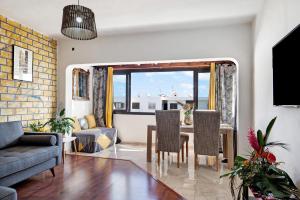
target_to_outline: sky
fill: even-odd
[[[131,97],[144,96],[158,96],[162,94],[169,96],[175,91],[179,97],[193,97],[193,71],[176,71],[174,72],[140,72],[131,74]],[[114,75],[114,96],[118,97],[125,96],[125,87],[126,80],[124,75]],[[209,85],[209,73],[199,73],[199,97],[208,97]]]

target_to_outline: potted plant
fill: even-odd
[[[46,124],[42,124],[39,120],[38,122],[34,122],[30,124],[29,123],[29,128],[34,132],[46,132],[47,130],[45,126],[46,126]]]
[[[231,191],[233,198],[240,200],[243,195],[243,199],[248,199],[248,187],[250,189],[256,198],[265,199],[299,199],[300,195],[298,188],[295,185],[292,180],[286,172],[277,166],[281,163],[276,161],[275,154],[271,153],[270,148],[278,146],[287,149],[287,145],[280,142],[269,142],[268,140],[273,126],[276,120],[276,117],[271,120],[266,129],[265,134],[259,129],[255,135],[254,129],[249,129],[248,136],[249,143],[252,148],[252,151],[247,159],[240,156],[236,157],[234,166],[231,172],[223,175],[221,177],[229,176]],[[237,186],[236,181],[237,176],[242,182]],[[237,196],[236,198],[235,191],[237,189]]]
[[[62,109],[59,114],[54,118],[50,119],[45,125],[47,125],[47,123],[50,127],[50,131],[53,132],[61,133],[65,136],[70,136],[71,131],[73,127],[74,120],[71,118],[65,117],[65,109]]]
[[[192,103],[185,103],[187,104],[183,104],[183,105],[182,109],[183,107],[184,117],[184,124],[188,125],[192,125],[193,121],[192,116],[192,112],[194,108],[194,104]]]

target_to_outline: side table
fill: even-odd
[[[76,142],[75,143],[76,137],[63,137],[62,144],[62,160],[64,164],[64,162],[66,153],[65,149],[65,145],[66,143],[70,143],[72,142],[74,147],[75,153],[75,154],[77,153]]]

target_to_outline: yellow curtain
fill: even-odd
[[[216,108],[216,97],[215,93],[216,89],[216,67],[215,63],[211,63],[210,68],[210,80],[209,97],[209,102],[208,104],[209,110],[215,110]]]
[[[112,67],[108,67],[107,76],[106,93],[106,127],[108,128],[112,128],[112,121],[113,103],[113,69]]]

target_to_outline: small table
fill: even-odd
[[[228,168],[230,169],[233,167],[234,163],[234,155],[233,136],[233,128],[226,124],[221,124],[220,127],[220,134],[222,134],[225,136],[224,139],[224,155],[228,160]],[[156,125],[148,125],[147,128],[147,162],[152,162],[152,137],[153,131],[156,131]],[[180,126],[180,132],[190,133],[194,133],[194,129],[193,126],[192,126],[182,125],[184,126]]]
[[[72,142],[74,146],[75,153],[76,155],[77,151],[76,143],[75,141],[77,137],[63,137],[62,144],[62,160],[64,164],[64,162],[66,153],[65,148],[65,144],[68,143]]]

